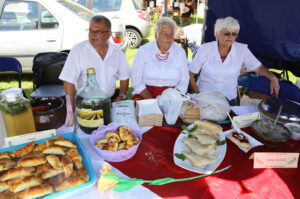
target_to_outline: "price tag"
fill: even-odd
[[[283,153],[261,152],[258,152],[254,153],[254,168],[297,168],[298,165],[299,153]]]

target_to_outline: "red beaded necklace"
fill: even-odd
[[[159,61],[163,61],[168,59],[169,52],[165,53],[160,53],[156,54],[156,56]]]

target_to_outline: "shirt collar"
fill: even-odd
[[[107,41],[108,45],[108,49],[106,53],[104,61],[107,59],[108,59],[109,56],[113,54],[113,52],[115,49],[113,45],[110,41]],[[96,50],[89,41],[88,39],[87,41],[87,45],[89,49],[98,54],[98,56],[100,56],[97,52]]]
[[[218,49],[218,43],[216,40],[214,43],[214,50],[215,48],[214,52],[213,57],[215,60],[219,60],[221,59],[220,56]],[[231,47],[230,52],[228,54],[226,59],[229,58],[231,58],[233,53],[235,52],[236,48],[235,42],[234,42]]]

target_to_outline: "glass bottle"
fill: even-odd
[[[36,132],[31,105],[29,100],[23,97],[22,90],[19,88],[10,88],[12,89],[7,89],[1,92],[1,97],[0,106],[4,121],[6,127],[7,135],[8,137],[13,136],[15,136],[28,133]]]
[[[106,92],[102,89],[100,87],[96,79],[95,68],[87,68],[87,78],[86,85],[77,92],[76,99],[76,107],[77,121],[79,126],[81,130],[88,134],[90,134],[100,126],[109,124],[111,121],[111,101]]]

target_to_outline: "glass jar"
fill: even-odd
[[[81,130],[88,134],[90,134],[100,126],[109,124],[111,121],[111,101],[107,94],[104,90],[100,88],[99,84],[97,83],[95,69],[93,68],[87,68],[87,78],[86,85],[77,92],[76,99],[76,107],[77,121]]]
[[[4,121],[6,127],[7,135],[8,137],[13,136],[21,135],[22,134],[31,133],[36,131],[31,107],[30,102],[29,100],[23,97],[22,90],[19,88],[10,88],[12,89],[8,89],[1,92],[1,97],[0,106]]]

